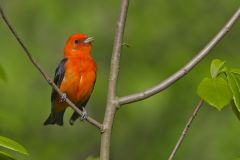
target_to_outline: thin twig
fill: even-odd
[[[190,61],[182,68],[178,71],[172,75],[162,82],[155,86],[142,92],[137,93],[122,97],[121,96],[118,100],[119,105],[122,105],[127,104],[146,99],[164,90],[170,86],[178,80],[184,76],[195,66],[210,52],[212,48],[214,48],[219,41],[223,38],[232,27],[235,22],[237,21],[240,16],[240,9],[239,7],[235,13],[226,24],[219,32],[203,49]]]
[[[118,76],[119,69],[120,53],[121,55],[122,42],[124,31],[128,8],[129,0],[122,0],[121,3],[121,7],[119,17],[117,22],[117,26],[115,36],[114,44],[112,54],[111,64],[110,69],[109,81],[108,92],[107,103],[103,124],[103,128],[104,132],[101,137],[100,159],[101,160],[109,160],[110,145],[111,135],[112,126],[117,107],[116,100],[116,87]]]
[[[192,123],[201,107],[203,106],[204,102],[203,100],[200,100],[197,105],[187,123],[185,126],[185,127],[182,132],[181,135],[178,140],[168,159],[168,160],[172,160],[176,153],[183,141],[189,130],[189,127],[190,129]]]
[[[29,50],[27,48],[24,44],[23,42],[17,34],[15,30],[14,30],[12,26],[9,22],[2,9],[0,5],[0,13],[3,19],[3,20],[11,32],[14,36],[25,52],[27,56],[31,62],[38,70],[48,83],[49,85],[53,87],[60,96],[62,96],[63,93],[60,90],[51,79],[44,70],[36,61],[33,57]],[[88,122],[101,130],[102,130],[102,124],[90,117],[89,117],[85,120]],[[66,101],[67,104],[75,111],[80,115],[82,115],[83,114],[81,110],[77,108],[78,107],[74,104],[67,98]]]

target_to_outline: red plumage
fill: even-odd
[[[91,50],[92,46],[91,43],[94,39],[92,37],[88,37],[84,34],[76,33],[69,37],[64,48],[64,58],[59,64],[56,70],[54,80],[55,83],[66,96],[75,104],[76,104],[79,109],[85,112],[84,108],[90,97],[93,90],[96,78],[96,65],[91,55]],[[62,97],[60,97],[53,89],[51,97],[52,107],[51,113],[47,120],[45,121],[44,125],[53,124],[63,125],[63,117],[65,110],[68,106],[66,102],[62,102]],[[78,113],[74,112],[70,120],[70,124],[73,124],[75,120],[79,117]]]

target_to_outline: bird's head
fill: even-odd
[[[85,54],[90,54],[92,46],[91,47],[91,42],[95,40],[94,39],[93,37],[87,37],[87,35],[78,33],[74,33],[76,34],[71,35],[67,41],[64,48],[64,57],[76,56],[87,55]]]

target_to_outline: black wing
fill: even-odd
[[[54,82],[59,88],[64,77],[65,71],[65,63],[67,62],[67,58],[63,58],[65,59],[62,59],[60,63],[58,65],[55,71]],[[51,100],[52,102],[55,98],[56,99],[57,94],[58,95],[56,91],[53,89],[52,92],[51,96]]]

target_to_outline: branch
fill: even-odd
[[[11,25],[5,15],[0,5],[0,13],[3,19],[3,20],[11,32],[23,49],[27,56],[31,62],[38,70],[48,83],[49,85],[53,87],[60,96],[62,96],[63,93],[60,90],[51,79],[44,70],[36,61],[33,57],[29,50],[27,48],[24,44]],[[102,128],[102,124],[93,119],[94,118],[89,117],[85,120],[88,122],[101,130]],[[67,104],[75,111],[80,115],[82,115],[83,114],[81,110],[77,108],[78,107],[74,104],[67,98],[66,101]]]
[[[219,41],[228,33],[234,24],[238,19],[240,16],[240,9],[239,7],[235,13],[226,24],[219,32],[203,49],[190,61],[182,68],[174,74],[169,77],[165,80],[159,84],[153,87],[142,92],[137,93],[122,97],[121,96],[118,100],[119,105],[122,105],[127,104],[146,99],[164,90],[170,86],[178,80],[184,76],[195,66],[210,52],[212,48],[214,48]]]
[[[188,132],[189,128],[190,128],[192,123],[201,107],[203,106],[204,102],[203,100],[200,100],[197,105],[187,123],[185,126],[185,127],[182,132],[181,135],[178,140],[175,146],[168,159],[168,160],[172,160],[176,153],[183,141]]]
[[[123,44],[122,42],[125,25],[126,20],[129,1],[130,0],[121,0],[121,5],[120,14],[117,22],[117,26],[115,36],[114,44],[112,54],[111,64],[110,69],[109,81],[108,92],[107,103],[103,124],[103,128],[104,132],[101,137],[100,159],[101,160],[109,160],[110,145],[111,135],[112,126],[117,107],[116,98],[116,88],[118,76],[119,68],[119,64],[122,45]]]

